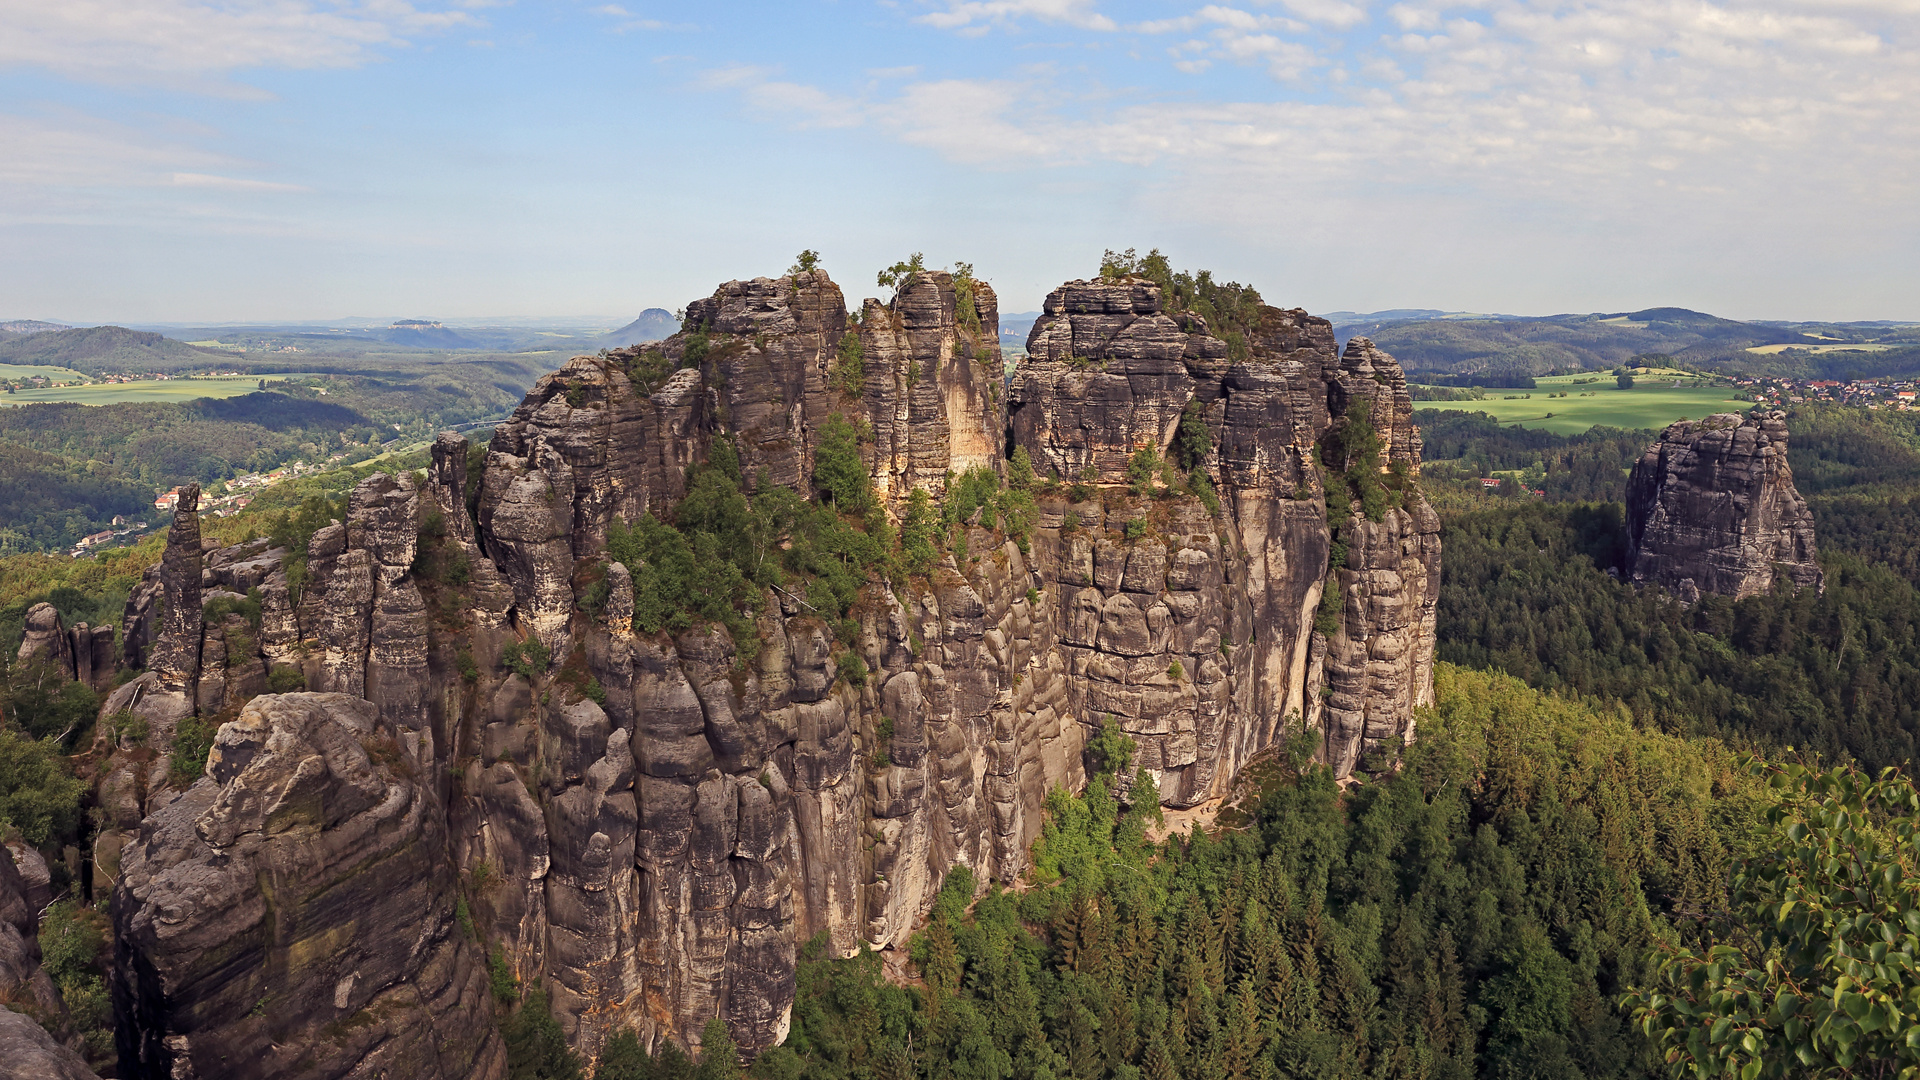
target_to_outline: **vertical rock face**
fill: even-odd
[[[839,289],[816,272],[727,284],[687,309],[688,330],[656,346],[576,359],[538,384],[490,446],[474,540],[513,591],[512,623],[550,647],[555,671],[578,661],[604,693],[604,704],[483,671],[467,721],[455,859],[500,874],[483,912],[524,978],[547,977],[564,1030],[589,1054],[621,1025],[684,1041],[717,1013],[750,1050],[784,1036],[796,942],[823,932],[837,951],[902,943],[951,866],[1010,881],[1024,871],[1047,789],[1084,783],[1084,740],[1110,718],[1128,732],[1169,805],[1190,806],[1223,793],[1235,772],[1293,722],[1319,725],[1329,761],[1348,772],[1368,747],[1410,735],[1413,710],[1430,698],[1433,612],[1438,586],[1438,521],[1412,486],[1421,450],[1398,365],[1362,339],[1339,356],[1328,322],[1268,307],[1239,348],[1190,313],[1166,313],[1148,281],[1072,282],[1051,296],[1029,342],[1030,359],[1003,391],[993,292],[937,271],[910,276],[889,305],[870,300],[848,321]],[[950,558],[927,579],[870,585],[853,647],[870,672],[863,686],[839,678],[835,634],[794,598],[772,595],[749,663],[719,627],[651,638],[631,631],[632,581],[604,553],[611,522],[673,512],[689,466],[724,436],[750,479],[809,493],[821,427],[837,414],[855,421],[875,490],[895,510],[915,487],[941,495],[954,472],[1000,466],[1010,437],[1045,475],[1090,482],[1091,498],[1070,504],[1063,484],[1042,493],[1029,542],[972,526],[965,559]],[[1329,527],[1314,452],[1333,423],[1365,410],[1398,489],[1376,521],[1357,509]],[[1141,499],[1120,490],[1136,450],[1170,451],[1185,417],[1205,427],[1211,448],[1196,465],[1221,496],[1219,517],[1193,497]],[[1330,640],[1313,629],[1338,535],[1343,603]]]
[[[228,716],[205,780],[174,796],[158,763],[142,782],[103,782],[116,840],[119,1003],[143,1077],[191,1060],[194,1076],[228,1075],[212,1047],[238,1047],[288,1076],[328,1076],[352,1054],[429,1077],[458,1074],[442,1040],[426,1055],[413,1016],[446,1008],[456,1029],[484,1025],[470,989],[474,949],[445,927],[456,880],[479,933],[521,980],[544,982],[569,1043],[591,1057],[617,1029],[688,1043],[717,1014],[750,1052],[782,1040],[790,1022],[797,943],[823,933],[835,952],[902,945],[953,866],[1006,882],[1025,872],[1048,790],[1084,784],[1086,739],[1108,722],[1125,730],[1167,805],[1192,806],[1223,794],[1239,769],[1296,725],[1315,726],[1336,769],[1371,768],[1365,751],[1411,735],[1414,710],[1429,700],[1439,523],[1416,489],[1420,446],[1398,365],[1362,339],[1339,354],[1327,321],[1270,307],[1230,334],[1163,303],[1147,280],[1069,282],[1049,296],[1020,370],[1004,377],[993,290],[941,271],[910,274],[889,304],[867,299],[855,320],[823,271],[727,283],[687,309],[687,330],[657,345],[576,358],[538,383],[487,448],[470,517],[467,445],[455,435],[436,442],[424,492],[408,477],[373,476],[354,491],[345,520],[313,533],[302,588],[266,544],[200,554],[196,523],[175,517],[180,549],[128,604],[127,655],[153,658],[108,709],[175,686],[204,715]],[[749,650],[717,625],[652,636],[634,629],[635,581],[606,551],[613,524],[674,514],[692,467],[724,439],[749,483],[810,493],[824,430],[850,421],[885,511],[1022,450],[1040,476],[1033,525],[1018,537],[976,519],[929,576],[867,583],[849,625],[831,626],[795,595],[770,591]],[[1322,452],[1364,417],[1379,446],[1378,506],[1353,498],[1329,522]],[[237,596],[259,588],[260,623],[181,621],[190,561],[197,621],[200,577]],[[1129,462],[1142,449],[1183,459],[1220,508],[1187,491],[1130,492]],[[253,697],[269,664],[297,666],[318,694]],[[487,1076],[495,1044],[475,1027],[461,1066]]]
[[[427,783],[431,762],[415,759],[372,704],[343,694],[259,696],[220,731],[202,781],[144,821],[138,840],[127,848],[113,902],[117,957],[113,988],[120,1025],[122,1076],[164,1078],[406,1076],[450,1080],[504,1075],[504,1053],[492,1026],[483,956],[457,925],[443,808]]]
[[[156,674],[163,689],[183,693],[194,683],[199,671],[199,647],[201,639],[203,554],[197,508],[200,493],[197,485],[189,485],[181,489],[160,567],[159,624],[147,662],[148,670]]]
[[[1704,592],[1740,598],[1768,592],[1782,575],[1796,587],[1823,588],[1811,512],[1794,486],[1787,455],[1787,434],[1784,412],[1758,411],[1747,414],[1717,414],[1700,421],[1682,421],[1669,426],[1635,464],[1628,485],[1629,574],[1634,581],[1659,583],[1690,604]]]
[[[41,967],[42,954],[38,941],[39,908],[46,898],[32,896],[34,891],[16,866],[13,854],[0,848],[0,1003],[0,1013],[26,1022],[0,1028],[0,1046],[36,1051],[34,1060],[63,1063],[70,1071],[49,1070],[45,1072],[20,1071],[25,1062],[0,1057],[0,1076],[93,1076],[81,1059],[51,1038],[48,1029],[67,1032],[69,1020],[66,1004],[51,978]],[[36,1024],[27,1014],[42,1021]]]
[[[22,662],[39,661],[53,665],[72,678],[75,670],[73,643],[63,625],[59,612],[49,603],[41,602],[29,609],[25,616],[22,640],[15,659]],[[90,634],[87,642],[90,659],[91,639]]]

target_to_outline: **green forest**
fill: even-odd
[[[505,417],[518,403],[549,354],[529,354],[524,358],[494,357],[454,363],[434,354],[383,371],[358,361],[340,363],[366,373],[260,378],[257,392],[224,399],[97,405],[39,402],[0,411],[0,555],[65,550],[82,537],[108,527],[115,515],[141,521],[152,517],[155,494],[185,482],[211,483],[301,460],[317,463],[337,456],[345,465],[376,455],[390,442],[423,441],[447,427]]]
[[[1247,768],[1214,828],[1169,832],[1149,775],[1132,769],[1133,743],[1111,726],[1090,741],[1084,792],[1052,791],[1029,878],[1009,889],[954,869],[910,948],[906,977],[890,977],[875,953],[834,960],[822,939],[804,945],[791,1032],[783,1044],[743,1063],[717,1022],[697,1057],[620,1035],[591,1063],[569,1051],[536,986],[502,1020],[513,1077],[582,1080],[908,1080],[1179,1080],[1897,1076],[1920,1063],[1920,895],[1912,876],[1920,798],[1902,772],[1920,740],[1920,424],[1909,416],[1813,407],[1791,413],[1792,465],[1817,518],[1827,589],[1683,606],[1623,583],[1625,474],[1654,433],[1597,428],[1578,436],[1501,428],[1482,414],[1422,412],[1427,467],[1417,482],[1442,513],[1444,548],[1435,703],[1385,771],[1340,782],[1314,760],[1315,736],[1298,730]],[[707,620],[749,626],[770,587],[815,609],[844,643],[859,632],[850,614],[870,576],[924,576],[943,552],[967,560],[970,524],[1026,543],[1037,495],[1058,487],[1015,453],[1004,477],[984,469],[955,478],[945,501],[918,496],[895,521],[880,510],[861,462],[862,427],[837,420],[824,428],[811,499],[744,474],[730,443],[718,440],[672,514],[612,529],[608,553],[632,572],[637,630],[679,630]],[[192,405],[0,410],[0,438],[13,446],[0,491],[22,509],[7,527],[54,516],[62,500],[106,508],[142,498],[169,473],[135,444],[161,429],[229,468],[285,445],[377,441],[381,394],[329,380]],[[0,671],[0,816],[31,843],[56,847],[80,838],[85,812],[72,764],[99,698],[27,664]],[[112,623],[159,541],[81,561],[33,554],[0,559],[0,656],[12,658],[26,608],[47,599],[71,622]],[[227,542],[268,528],[308,533],[371,463],[276,487],[242,517],[207,521],[207,535]],[[105,1020],[98,929],[66,911],[47,922],[67,998]],[[1179,465],[1208,452],[1198,424],[1172,461],[1137,456],[1130,495],[1142,504],[1213,493]],[[1176,275],[1189,309],[1232,327],[1245,289]],[[1344,425],[1327,447],[1370,445],[1363,419]],[[839,676],[858,686],[868,675],[855,652],[838,649]],[[1337,490],[1384,506],[1415,480],[1397,474],[1395,491]],[[1168,273],[1163,264],[1114,256],[1113,272]],[[1492,472],[1516,477],[1490,493],[1478,481]]]

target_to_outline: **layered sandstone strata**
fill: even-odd
[[[1824,576],[1818,561],[1812,513],[1795,487],[1788,459],[1785,413],[1758,410],[1744,415],[1728,413],[1670,425],[1635,464],[1628,484],[1629,575],[1633,581],[1658,583],[1689,604],[1704,593],[1743,598],[1769,592],[1782,577],[1795,587],[1824,588]]]
[[[503,1076],[506,1058],[493,1026],[482,952],[458,925],[444,810],[431,784],[433,761],[418,757],[370,702],[338,693],[258,696],[220,730],[202,780],[145,819],[137,841],[127,846],[112,907],[116,934],[115,996],[123,1076],[220,1078],[408,1076],[427,1080]]]
[[[1232,335],[1163,302],[1147,280],[1070,282],[1049,296],[1019,370],[1003,372],[993,290],[940,271],[911,275],[889,304],[868,299],[851,319],[838,286],[814,272],[730,283],[688,307],[688,329],[658,345],[575,359],[538,383],[481,455],[443,435],[424,480],[376,475],[353,491],[345,520],[314,533],[301,580],[265,541],[205,553],[186,507],[160,573],[128,603],[128,654],[153,660],[108,706],[227,722],[208,777],[179,794],[161,756],[116,756],[100,798],[110,820],[94,862],[127,900],[119,928],[126,1020],[140,1061],[181,1061],[226,1038],[252,1046],[305,1045],[310,1025],[353,1022],[400,970],[293,964],[302,936],[248,929],[216,988],[199,954],[207,926],[167,906],[191,875],[254,925],[267,896],[316,897],[355,878],[334,849],[393,865],[395,895],[464,897],[477,930],[522,983],[545,982],[564,1033],[590,1058],[619,1027],[688,1043],[717,1014],[749,1051],[777,1043],[787,1031],[798,943],[823,933],[835,952],[903,945],[950,868],[1005,882],[1025,872],[1048,790],[1086,782],[1085,740],[1107,723],[1124,729],[1167,805],[1189,807],[1223,794],[1237,771],[1293,728],[1313,727],[1337,772],[1376,767],[1367,752],[1405,738],[1430,695],[1439,523],[1418,492],[1419,439],[1398,365],[1362,339],[1339,352],[1327,321],[1272,307]],[[896,515],[916,488],[940,499],[955,476],[1023,450],[1041,477],[1034,526],[1018,537],[975,522],[929,576],[867,584],[847,643],[797,594],[769,592],[750,649],[715,625],[672,635],[635,632],[632,577],[606,553],[614,523],[673,514],[693,467],[724,437],[750,482],[812,492],[816,451],[835,416],[851,421],[881,503]],[[437,971],[432,1000],[469,1026],[485,1017],[463,988],[463,947],[439,930],[402,947],[374,923],[314,909],[329,955],[396,950]],[[1378,438],[1386,502],[1328,515],[1322,445],[1364,414]],[[1171,454],[1183,427],[1194,470],[1219,497],[1219,511],[1186,491],[1130,492],[1128,462],[1142,450]],[[260,624],[202,626],[179,609],[204,595],[260,598]],[[411,1047],[412,1016],[393,1004],[362,1051]],[[320,696],[252,697],[274,667],[297,669]],[[302,784],[357,810],[275,817]],[[316,856],[312,869],[259,876],[287,856],[282,820]],[[254,991],[291,1003],[280,1027],[249,1022]],[[403,811],[360,806],[378,780]],[[273,739],[307,748],[253,759]],[[844,676],[849,650],[868,674]]]

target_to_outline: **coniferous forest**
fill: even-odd
[[[1053,790],[1026,881],[984,889],[964,867],[950,873],[906,954],[832,956],[824,937],[803,945],[791,1028],[783,1043],[743,1063],[717,1021],[696,1057],[663,1042],[652,1055],[625,1032],[590,1062],[573,1053],[533,986],[500,1021],[512,1077],[616,1080],[1006,1078],[1014,1080],[1738,1076],[1895,1076],[1913,1064],[1920,896],[1909,879],[1920,800],[1901,773],[1920,738],[1920,546],[1908,524],[1920,493],[1920,429],[1901,418],[1805,408],[1792,416],[1793,463],[1818,522],[1827,587],[1679,606],[1660,590],[1624,584],[1624,473],[1650,434],[1602,430],[1568,438],[1501,429],[1466,414],[1424,414],[1432,472],[1420,481],[1443,511],[1444,561],[1435,703],[1389,769],[1336,782],[1303,730],[1246,768],[1217,821],[1187,830],[1163,815],[1129,737],[1109,726],[1090,743],[1085,791]],[[914,505],[897,530],[878,517],[863,473],[850,465],[841,491],[832,463],[854,461],[855,433],[835,430],[816,502],[749,484],[724,440],[694,476],[681,514],[616,530],[609,553],[633,572],[637,629],[735,617],[754,584],[787,582],[829,615],[844,614],[866,571],[922,567],[965,519],[1003,520],[1012,535],[1028,527],[1032,470],[1020,453],[1010,483],[970,473],[947,506]],[[55,848],[84,834],[84,785],[72,775],[97,696],[19,663],[4,678],[0,814],[18,839]],[[10,658],[26,605],[50,599],[70,622],[111,623],[149,549],[99,561],[9,561],[0,605]],[[109,1040],[105,940],[91,909],[60,909],[43,921],[41,948],[83,1036]],[[278,518],[269,532],[296,547],[331,515],[352,474]],[[1504,468],[1547,476],[1546,498],[1515,498],[1452,478]],[[243,536],[246,518],[209,528]]]

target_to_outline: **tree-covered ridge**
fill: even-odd
[[[1728,868],[1743,851],[1759,788],[1716,742],[1691,742],[1639,729],[1624,712],[1540,694],[1510,678],[1440,666],[1437,705],[1397,774],[1345,791],[1302,753],[1268,764],[1276,777],[1246,827],[1151,843],[1153,805],[1116,799],[1108,778],[1125,770],[1124,753],[1105,746],[1106,769],[1079,799],[1056,792],[1036,855],[1038,886],[1023,892],[992,890],[969,909],[972,877],[956,869],[912,949],[918,981],[905,986],[884,979],[876,956],[833,963],[810,951],[788,1043],[761,1056],[752,1074],[777,1078],[1005,1077],[1148,1078],[1549,1076],[1553,1078],[1650,1076],[1657,1062],[1614,998],[1653,973],[1646,958],[1653,944],[1685,938],[1675,910],[1719,902]]]
[[[1628,470],[1658,433],[1597,426],[1580,435],[1565,435],[1514,426],[1503,427],[1486,413],[1423,409],[1413,414],[1423,441],[1422,481],[1437,498],[1436,505],[1473,505],[1444,497],[1445,493],[1480,489],[1479,478],[1519,471],[1519,488],[1544,491],[1547,501],[1623,501]]]
[[[1446,523],[1438,657],[1453,663],[1510,672],[1535,685],[1622,701],[1641,721],[1664,730],[1718,736],[1761,748],[1797,747],[1874,766],[1908,761],[1920,739],[1920,588],[1896,571],[1823,543],[1826,593],[1782,591],[1737,602],[1708,596],[1689,610],[1656,589],[1635,589],[1605,571],[1619,571],[1624,553],[1620,508],[1613,504],[1548,506],[1532,503],[1453,516]]]
[[[153,495],[149,486],[98,468],[0,442],[0,555],[65,549],[83,537],[108,527],[115,516],[143,519],[151,513]]]

